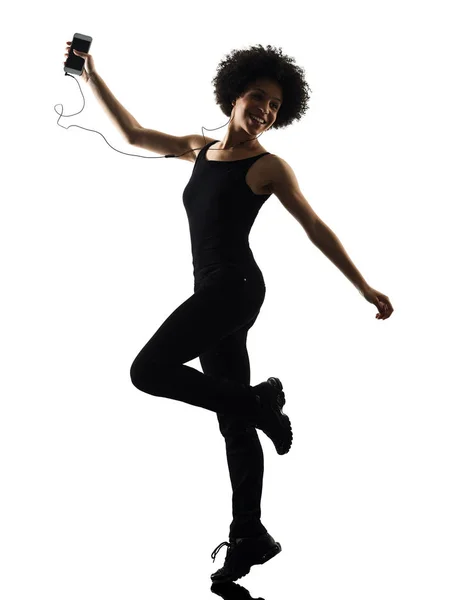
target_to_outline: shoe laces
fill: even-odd
[[[212,552],[211,557],[212,559],[213,557],[213,562],[215,562],[215,559],[218,553],[222,547],[226,545],[227,546],[230,548],[232,548],[235,544],[235,543],[232,539],[230,544],[228,541],[223,542],[217,546],[217,548]]]

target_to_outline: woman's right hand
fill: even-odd
[[[81,57],[85,59],[84,67],[82,72],[82,76],[83,80],[87,83],[94,72],[96,72],[95,66],[93,58],[90,54],[84,53],[73,49],[74,54]],[[67,46],[65,55],[67,60],[68,55],[71,47],[71,42],[66,42]]]

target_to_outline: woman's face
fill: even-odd
[[[236,116],[241,125],[245,129],[251,134],[259,134],[273,125],[276,120],[282,101],[282,90],[280,86],[277,82],[266,79],[259,79],[249,85],[245,93],[237,100],[236,104],[237,112]],[[259,123],[251,118],[251,114],[264,120],[264,123]]]

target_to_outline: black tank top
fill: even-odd
[[[232,161],[220,161],[206,160],[205,156],[209,147],[219,140],[215,140],[203,147],[197,156],[191,177],[183,193],[183,203],[188,216],[191,242],[193,271],[195,278],[202,269],[215,265],[245,265],[255,261],[247,239],[260,208],[272,194],[255,195],[245,181],[248,169],[261,157],[271,153],[266,152],[256,156]]]

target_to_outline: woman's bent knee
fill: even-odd
[[[130,371],[130,376],[132,384],[138,389],[142,389],[144,382],[144,378],[146,384],[148,384],[149,378],[151,371],[150,367],[143,370],[142,366],[136,361],[134,361],[131,366]]]
[[[159,388],[160,384],[164,377],[164,370],[162,365],[152,362],[135,359],[130,368],[130,376],[132,384],[137,388],[148,393],[152,393],[152,390]]]
[[[135,364],[135,362],[133,362],[130,369],[130,378],[132,383],[135,387],[139,387],[136,385],[137,377],[137,370]]]

